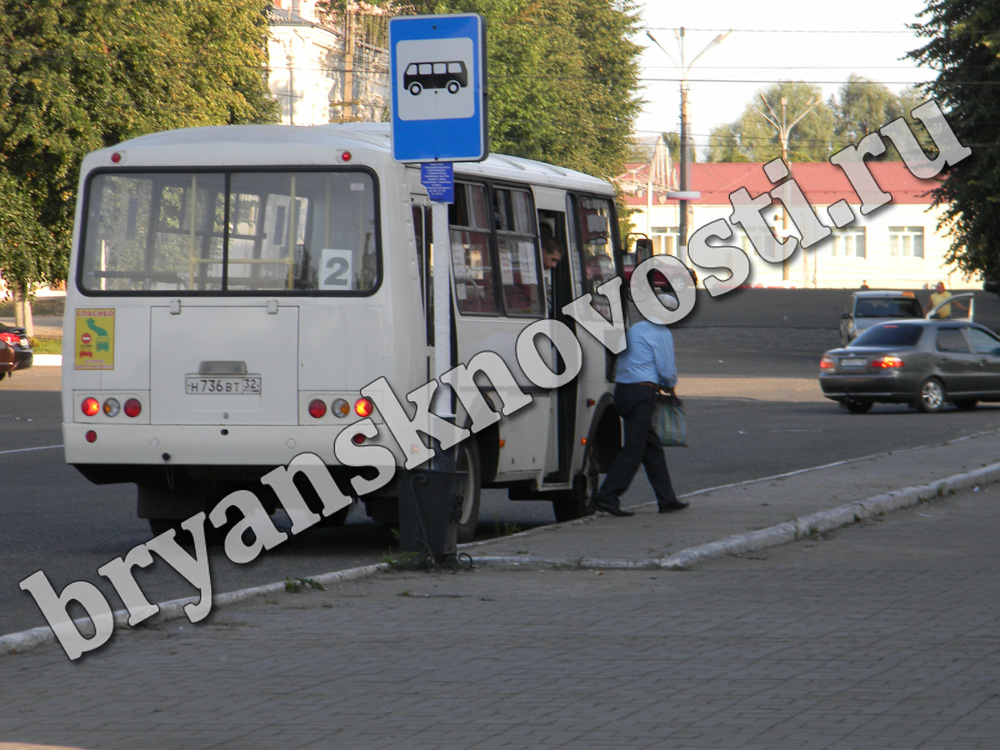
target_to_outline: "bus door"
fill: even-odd
[[[575,332],[576,325],[574,320],[562,312],[561,308],[577,296],[573,286],[573,277],[568,249],[568,235],[565,211],[538,208],[537,214],[543,262],[543,278],[545,282],[547,316],[551,319],[560,321]],[[550,422],[550,452],[556,459],[555,468],[546,479],[557,482],[569,482],[572,464],[578,388],[576,378],[559,389],[552,404],[552,416]],[[554,364],[561,371],[564,364],[553,351]]]
[[[424,321],[427,350],[425,378],[429,380],[434,377],[432,351],[434,342],[433,248],[432,215],[431,205],[427,196],[414,194],[411,198],[414,243],[421,293],[421,302]]]
[[[612,199],[572,194],[566,198],[568,218],[567,260],[571,276],[571,291],[574,299],[588,293],[592,295],[591,304],[610,322],[613,318],[609,300],[598,293],[596,289],[617,276],[615,245],[615,217]],[[602,400],[607,398],[614,380],[614,355],[604,344],[577,327],[578,338],[583,352],[583,368],[575,383],[577,390],[575,398],[578,437],[591,439],[595,436],[589,434],[595,414]],[[573,442],[574,449],[582,451],[581,441],[577,439]]]
[[[497,469],[499,479],[525,479],[542,477],[558,468],[554,454],[548,448],[553,395],[549,391],[535,387],[522,373],[517,363],[516,348],[518,336],[526,326],[545,316],[545,298],[537,235],[537,224],[531,193],[527,188],[456,182],[454,203],[449,208],[454,300],[456,350],[452,355],[457,362],[467,362],[479,352],[494,352],[502,358],[524,392],[532,396],[532,404],[504,418],[500,424],[502,444]]]

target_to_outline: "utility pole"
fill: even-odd
[[[803,119],[821,100],[817,97],[812,97],[806,102],[805,109],[793,119],[789,124],[787,120],[787,97],[781,97],[780,102],[781,112],[780,117],[774,110],[762,93],[761,98],[771,115],[766,114],[756,107],[753,109],[776,129],[781,150],[781,160],[788,166],[790,179],[791,177],[791,165],[788,158],[788,143],[790,134],[795,125]],[[782,221],[783,239],[787,239],[789,232],[789,221],[787,208],[783,204]],[[801,254],[803,265],[804,284],[808,287],[808,262],[804,249]],[[782,263],[783,281],[789,280],[789,269],[787,259]]]
[[[354,53],[356,28],[355,23],[355,9],[353,3],[347,2],[345,10],[345,52],[344,61],[345,67],[344,90],[343,98],[345,103],[342,119],[348,121],[355,120],[354,105]]]
[[[685,30],[682,26],[674,33],[678,45],[680,62],[676,61],[648,30],[646,36],[667,56],[677,69],[680,75],[680,172],[679,185],[681,196],[689,193],[691,146],[689,133],[688,82],[688,75],[695,62],[710,49],[718,45],[730,34],[731,30],[718,35],[687,64],[685,58]],[[682,197],[679,225],[678,256],[681,260],[686,260],[690,208],[689,197]]]

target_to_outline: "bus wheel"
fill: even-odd
[[[422,87],[420,83],[413,82],[409,87],[409,93],[413,96],[418,96],[422,91]]]
[[[595,453],[588,445],[584,458],[584,462],[581,472],[575,477],[573,489],[553,501],[553,509],[557,522],[564,522],[595,514],[595,502],[599,480],[599,467]]]
[[[477,444],[474,439],[468,439],[458,445],[456,460],[456,471],[467,474],[461,485],[461,504],[457,528],[457,543],[464,543],[472,540],[477,528],[480,510],[481,484],[481,469]]]
[[[448,82],[447,86],[447,90],[450,94],[454,94],[458,93],[461,87],[457,81],[453,80]]]

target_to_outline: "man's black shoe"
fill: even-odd
[[[689,506],[689,503],[680,501],[679,500],[675,502],[664,506],[659,506],[659,513],[670,513],[683,510]]]
[[[595,507],[599,510],[609,513],[611,515],[619,517],[625,517],[634,516],[633,512],[624,509],[617,505],[614,505],[607,501],[597,500],[595,503]]]

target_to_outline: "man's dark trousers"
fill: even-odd
[[[650,385],[620,383],[615,386],[614,399],[624,422],[624,444],[621,451],[614,461],[599,491],[599,497],[609,500],[613,505],[618,505],[621,496],[629,487],[640,465],[643,465],[660,507],[670,506],[678,502],[672,483],[662,447],[652,426],[656,401],[656,389]]]

